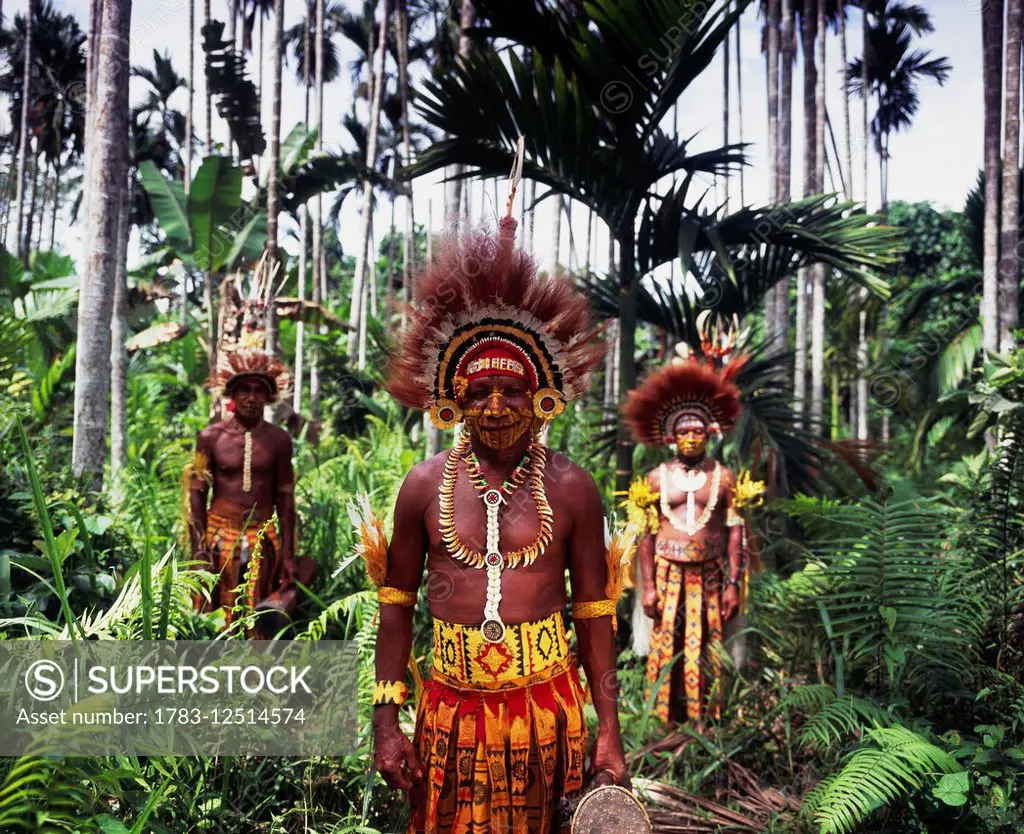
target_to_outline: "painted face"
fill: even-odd
[[[706,427],[701,423],[690,418],[683,418],[676,424],[675,433],[675,441],[677,450],[682,457],[688,459],[700,458],[705,452],[708,440],[708,432]]]
[[[267,384],[254,376],[240,379],[231,389],[230,394],[235,406],[235,413],[242,421],[250,421],[255,420],[262,416],[264,408],[270,400],[270,392]]]
[[[468,382],[461,404],[467,429],[473,437],[478,438],[488,447],[498,449],[509,448],[519,441],[531,428],[535,419],[528,381],[519,378],[501,375],[478,376]]]

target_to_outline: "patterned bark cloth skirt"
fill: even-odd
[[[407,834],[552,834],[558,802],[582,789],[587,732],[583,714],[584,694],[573,658],[569,654],[560,613],[542,621],[508,626],[504,643],[486,643],[477,627],[435,621],[434,667],[419,706],[415,743],[425,770],[424,784],[412,795],[412,816]]]

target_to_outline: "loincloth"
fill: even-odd
[[[238,595],[236,588],[246,575],[241,563],[243,537],[248,554],[247,558],[250,563],[257,554],[259,558],[259,571],[253,599],[254,604],[268,596],[274,589],[278,577],[280,548],[278,533],[273,524],[266,525],[273,512],[260,519],[255,512],[246,526],[245,522],[246,516],[224,515],[212,509],[208,512],[205,545],[210,552],[214,570],[219,574],[219,580],[213,595],[214,602],[225,609],[227,623],[232,621],[231,609],[236,603]]]
[[[426,773],[423,786],[412,795],[413,812],[407,834],[466,834],[480,830],[518,834],[550,834],[559,800],[582,789],[587,732],[583,714],[584,695],[573,658],[569,653],[560,612],[538,622],[508,626],[504,643],[490,644],[483,640],[479,628],[435,621],[435,663],[419,706],[415,742]]]
[[[721,559],[722,551],[720,546],[715,540],[711,542],[670,538],[664,534],[659,534],[656,540],[655,549],[656,558],[678,563],[699,563],[707,561]]]

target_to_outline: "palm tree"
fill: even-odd
[[[205,151],[209,156],[213,151],[212,128],[212,92],[209,81],[209,77],[207,77],[205,85],[205,119],[206,123],[205,134]],[[210,0],[204,0],[203,29],[211,23],[211,5]]]
[[[88,131],[86,146],[89,155],[87,248],[79,295],[74,405],[72,468],[76,476],[89,475],[97,483],[102,477],[105,447],[107,400],[110,382],[110,331],[119,238],[119,220],[127,174],[126,137],[128,133],[129,113],[128,89],[131,0],[103,0],[99,43],[104,44],[95,61],[95,95],[89,103],[92,113],[87,116]]]
[[[999,283],[1000,181],[1002,82],[1003,0],[990,0],[982,9],[982,23],[984,74],[984,218],[983,293],[981,313],[983,324],[983,344],[987,353],[998,353],[1000,340],[998,294]]]
[[[325,31],[326,20],[324,0],[316,0],[316,12],[315,78],[317,109],[317,130],[316,149],[318,153],[322,153],[324,99],[326,38]],[[314,203],[313,246],[313,258],[314,262],[312,299],[316,305],[326,300],[323,261],[322,195],[318,193]],[[314,345],[311,359],[310,374],[310,407],[312,419],[319,420],[320,383],[319,372],[319,349]]]
[[[193,124],[194,90],[195,74],[194,70],[195,56],[195,0],[188,0],[189,4],[188,65],[188,79],[187,83],[188,97],[185,132],[187,139],[184,179],[186,191],[190,188],[193,168],[193,143],[192,139],[194,130]]]
[[[810,426],[820,437],[823,433],[824,422],[825,318],[826,269],[823,264],[817,264],[813,267],[811,305],[811,383]],[[825,123],[826,31],[825,0],[816,0],[816,47],[817,69],[814,124],[815,158],[814,183],[816,193],[824,192],[825,148]]]
[[[350,321],[351,330],[348,345],[350,358],[358,356],[357,367],[362,370],[365,366],[365,351],[358,348],[365,343],[361,329],[364,318],[362,311],[366,301],[366,271],[371,231],[373,191],[373,185],[368,180],[363,187],[363,199],[360,218],[360,242],[357,248]],[[367,145],[366,168],[372,170],[376,167],[378,134],[385,81],[384,69],[389,15],[389,0],[381,0],[381,22],[371,81],[370,115]]]
[[[929,78],[943,85],[950,74],[951,66],[946,58],[931,58],[931,51],[912,49],[913,38],[934,30],[925,8],[897,0],[861,0],[864,17],[864,56],[853,60],[847,70],[851,92],[861,96],[865,103],[865,115],[868,97],[874,97],[877,107],[875,115],[868,125],[879,161],[881,212],[884,217],[888,209],[888,186],[889,138],[893,132],[909,128],[919,107],[918,86],[922,80]],[[867,438],[867,385],[865,379],[859,388],[858,403],[862,413],[857,436]],[[889,413],[887,409],[883,414],[881,438],[884,443],[889,440]],[[865,152],[865,195],[867,191],[867,156]],[[866,350],[861,354],[866,365]]]
[[[794,0],[781,0],[780,37],[780,75],[777,153],[777,181],[775,203],[785,203],[791,199],[792,134],[792,103],[793,73],[796,51],[796,38]],[[787,344],[790,316],[789,283],[789,279],[774,287],[775,297],[771,347],[777,351],[785,351]]]
[[[525,137],[527,160],[523,174],[591,208],[611,229],[620,251],[614,289],[604,283],[605,312],[620,318],[620,395],[634,387],[636,376],[635,339],[642,279],[655,269],[678,258],[711,291],[705,300],[715,309],[748,313],[789,270],[822,259],[842,272],[881,289],[866,268],[882,266],[893,239],[888,229],[866,228],[864,216],[843,217],[846,207],[833,206],[823,197],[779,207],[741,208],[730,215],[702,208],[689,191],[695,176],[725,176],[745,159],[741,148],[729,146],[695,154],[688,153],[686,140],[676,142],[659,127],[677,99],[704,69],[748,3],[740,0],[731,14],[678,0],[625,9],[617,0],[595,0],[571,12],[540,2],[517,4],[514,9],[499,0],[477,0],[476,7],[491,36],[535,49],[533,74],[527,74],[514,49],[500,57],[489,52],[474,53],[451,75],[436,77],[425,84],[428,97],[421,108],[429,121],[452,136],[431,146],[412,168],[415,175],[469,160],[481,177],[506,175],[512,148],[520,135]],[[627,487],[632,467],[632,446],[621,425],[617,449],[617,488]],[[682,14],[689,15],[685,35],[668,51],[662,36]],[[654,185],[682,173],[678,187],[658,196]],[[619,67],[636,66],[646,77],[623,82]],[[562,125],[551,133],[528,129],[529,124]],[[681,325],[697,341],[692,317]],[[551,82],[557,71],[561,80],[556,97]],[[849,245],[855,237],[861,245],[855,250]]]
[[[170,144],[172,139],[176,152],[177,159],[172,175],[176,179],[184,178],[186,169],[183,151],[190,143],[190,137],[187,131],[189,116],[170,106],[170,100],[179,89],[188,89],[188,82],[174,70],[168,50],[161,56],[158,51],[153,50],[153,68],[136,65],[131,68],[131,76],[145,80],[148,85],[144,99],[132,107],[131,118],[140,120],[147,129],[152,129],[155,121],[157,134]]]
[[[819,192],[815,179],[816,167],[816,99],[818,71],[815,60],[815,42],[817,30],[816,0],[804,0],[800,12],[800,31],[804,62],[803,85],[803,113],[804,117],[803,158],[803,196],[810,196]],[[801,419],[806,411],[808,327],[808,292],[812,267],[805,267],[797,275],[794,374],[794,410]]]
[[[934,31],[930,18],[922,7],[904,4],[901,0],[864,0],[869,12],[866,47],[867,63],[861,58],[855,58],[848,68],[852,93],[874,98],[877,108],[869,126],[880,165],[881,211],[886,212],[888,200],[889,139],[892,133],[909,128],[919,108],[918,85],[927,78],[943,85],[949,76],[951,65],[946,57],[932,58],[930,51],[913,49],[913,38]],[[867,87],[861,77],[866,65]]]
[[[1020,0],[1006,0],[1006,43],[1005,118],[1002,174],[1001,251],[1007,256],[1000,259],[998,286],[999,334],[999,352],[1008,353],[1014,349],[1013,330],[1018,324],[1019,285],[1021,272],[1017,257],[1008,257],[1018,251],[1020,235],[1020,204],[1019,200],[1020,166],[1019,141],[1020,137],[1021,77],[1020,63],[1022,27],[1024,23],[1024,2]]]
[[[768,115],[768,133],[767,146],[769,165],[769,201],[774,203],[779,201],[779,166],[780,162],[779,135],[779,72],[780,48],[781,0],[768,0],[766,7],[766,29],[765,38],[766,48]],[[764,329],[766,340],[771,340],[776,323],[776,293],[773,289],[765,296]],[[773,347],[773,352],[782,350],[782,344],[777,341]]]
[[[275,0],[274,21],[274,31],[272,37],[272,95],[271,108],[272,112],[270,138],[268,143],[267,194],[267,238],[266,245],[268,273],[273,287],[276,276],[276,269],[279,265],[278,250],[279,181],[280,157],[282,67],[284,28],[284,0]],[[277,327],[273,301],[271,296],[267,316],[266,349],[271,354],[276,353]]]

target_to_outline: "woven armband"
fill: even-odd
[[[381,586],[378,590],[378,600],[380,604],[391,604],[406,607],[413,607],[418,599],[416,593],[386,586]]]
[[[374,688],[373,701],[373,706],[388,705],[402,705],[406,700],[408,696],[408,690],[404,682],[398,681],[377,681]]]
[[[573,604],[573,615],[574,619],[591,619],[606,616],[614,616],[616,612],[616,601],[608,599],[604,600],[577,602]]]
[[[733,507],[729,507],[727,511],[726,524],[729,527],[735,527],[744,524],[744,517]]]

